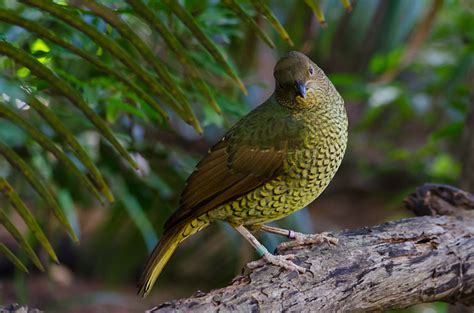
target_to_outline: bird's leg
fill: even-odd
[[[333,237],[328,236],[326,233],[314,234],[305,234],[285,229],[264,225],[263,224],[259,230],[280,235],[285,236],[293,240],[292,241],[284,242],[280,244],[280,248],[286,249],[287,248],[309,244],[313,244],[326,243],[334,245],[338,245],[338,239]]]
[[[242,224],[234,228],[255,248],[257,253],[262,259],[247,264],[247,267],[252,268],[256,268],[262,266],[266,263],[270,263],[275,265],[292,271],[294,270],[304,274],[305,268],[299,266],[290,261],[296,257],[293,255],[274,255],[268,252],[268,251]]]

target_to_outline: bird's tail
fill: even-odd
[[[178,245],[183,240],[207,226],[210,223],[196,219],[184,224],[179,224],[174,226],[166,231],[165,232],[149,257],[138,286],[139,289],[138,294],[144,297],[149,293],[159,275],[162,271]]]

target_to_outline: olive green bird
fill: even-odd
[[[304,54],[297,52],[290,52],[278,61],[274,70],[276,85],[273,95],[234,125],[198,164],[188,180],[182,194],[179,208],[166,222],[163,235],[148,260],[139,285],[139,294],[146,296],[179,243],[217,220],[229,223],[249,241],[264,261],[292,270],[304,272],[304,268],[291,263],[292,255],[272,255],[248,230],[260,230],[287,236],[299,244],[325,241],[335,243],[333,238],[322,235],[306,235],[292,231],[268,226],[264,224],[284,217],[308,205],[323,192],[340,166],[346,148],[348,123],[343,100],[323,71]]]

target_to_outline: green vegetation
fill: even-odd
[[[346,10],[348,1],[265,1],[261,0],[185,1],[106,0],[82,1],[0,0],[0,191],[0,222],[19,246],[13,244],[0,233],[0,258],[6,257],[21,271],[31,270],[30,262],[41,270],[49,267],[44,250],[53,262],[62,261],[60,244],[65,241],[63,228],[73,240],[81,239],[81,246],[71,245],[76,251],[73,271],[78,275],[109,283],[133,285],[148,252],[156,242],[164,222],[176,206],[185,180],[200,157],[219,135],[270,91],[270,69],[277,57],[292,49],[304,51],[327,73],[346,101],[351,127],[348,152],[339,175],[353,176],[352,183],[338,188],[347,194],[354,190],[367,190],[383,194],[387,213],[379,219],[398,217],[405,213],[392,209],[416,185],[431,180],[456,184],[461,172],[460,146],[469,99],[469,73],[474,59],[474,8],[470,1],[456,0],[414,1],[410,0],[388,1],[358,0],[349,14]],[[229,279],[239,267],[239,240],[229,232],[228,247],[213,245],[230,265],[225,274],[210,277],[215,287]],[[192,258],[199,248],[228,230],[222,227],[202,236],[188,246],[186,254]],[[282,221],[310,231],[307,211]],[[179,279],[189,264],[183,263],[168,272],[168,278]],[[25,295],[25,289],[18,287],[16,293]],[[17,281],[26,278],[18,273]]]

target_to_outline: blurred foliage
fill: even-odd
[[[345,100],[351,119],[349,147],[341,172],[352,170],[360,190],[382,176],[389,181],[386,185],[399,203],[404,192],[425,181],[456,183],[460,173],[459,145],[469,102],[468,73],[473,64],[474,46],[474,8],[469,0],[400,1],[352,1],[353,11],[347,15],[341,3],[334,1],[194,1],[100,1],[100,5],[89,1],[55,1],[52,5],[72,19],[49,13],[45,6],[49,1],[0,1],[0,147],[5,146],[29,167],[39,181],[36,185],[20,174],[19,167],[0,157],[0,176],[6,179],[28,207],[33,207],[36,217],[53,243],[62,246],[64,239],[50,222],[55,206],[62,210],[54,214],[68,222],[71,234],[78,234],[86,242],[68,263],[76,272],[108,282],[134,281],[148,252],[152,248],[166,219],[176,207],[185,180],[202,154],[232,123],[247,112],[270,91],[270,72],[262,80],[260,70],[270,71],[276,58],[290,49],[289,44],[310,56],[328,74]],[[238,235],[224,227],[211,230],[190,247],[190,261],[206,242],[219,250],[230,273],[200,278],[226,282],[239,267]],[[282,222],[308,232],[312,229],[306,210]],[[178,277],[189,270],[189,263],[183,262],[163,275],[164,280]],[[115,204],[99,209],[100,203],[114,194]],[[123,162],[124,158],[138,165],[138,172]],[[48,202],[38,189],[55,197]],[[266,243],[272,245],[275,239],[264,236]],[[8,206],[4,198],[0,201],[1,209]],[[227,239],[215,241],[224,231]],[[22,126],[16,116],[32,127]],[[245,98],[242,93],[247,87],[250,95]],[[25,262],[25,255],[19,254],[19,261]],[[196,135],[204,128],[204,138]],[[103,122],[94,121],[93,113]],[[323,20],[327,27],[318,26]]]

